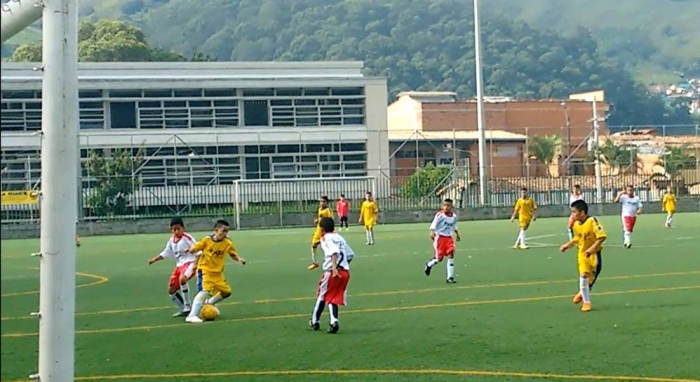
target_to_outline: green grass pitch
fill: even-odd
[[[603,217],[609,237],[603,252],[603,272],[592,294],[594,312],[583,314],[570,300],[577,287],[575,252],[559,253],[558,246],[565,241],[566,218],[538,220],[529,231],[531,250],[510,250],[518,226],[505,221],[462,222],[459,227],[463,238],[456,253],[457,285],[446,285],[444,263],[435,268],[430,278],[423,275],[423,264],[431,255],[427,224],[377,226],[375,246],[365,246],[362,229],[356,226],[343,233],[357,253],[351,273],[349,306],[340,309],[341,332],[334,336],[326,334],[327,313],[323,316],[324,332],[311,332],[306,325],[312,308],[319,271],[307,271],[312,228],[231,232],[232,237],[248,266],[228,262],[226,272],[235,294],[221,305],[222,316],[210,323],[191,325],[170,316],[175,310],[165,291],[173,264],[166,261],[147,266],[147,259],[161,251],[169,234],[85,238],[78,252],[76,339],[76,380],[111,381],[159,380],[168,381],[266,381],[305,382],[334,380],[363,382],[585,380],[664,381],[700,381],[700,213],[677,214],[674,229],[663,229],[664,215],[641,215],[630,251],[621,247],[620,217]],[[2,241],[2,381],[17,381],[37,370],[37,321],[27,315],[38,308],[38,260],[28,255],[38,250],[38,240]]]

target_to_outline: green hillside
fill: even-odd
[[[675,79],[674,70],[689,71],[698,70],[700,59],[700,10],[700,0],[482,0],[485,22],[494,17],[503,17],[525,21],[537,29],[550,29],[566,35],[578,33],[578,27],[582,26],[590,30],[599,47],[599,53],[604,57],[616,60],[645,82],[667,82]],[[230,31],[239,28],[231,21],[254,18],[256,23],[282,29],[285,25],[272,25],[268,20],[277,20],[274,13],[284,9],[296,14],[305,7],[316,6],[329,9],[341,3],[366,4],[364,0],[331,0],[319,1],[297,0],[277,0],[266,6],[274,9],[257,10],[256,2],[247,0],[214,1],[204,2],[193,0],[82,0],[79,5],[82,17],[91,19],[116,18],[135,22],[144,29],[150,41],[158,46],[188,54],[204,46],[204,52],[215,54],[221,59],[231,59],[231,52],[223,52],[222,46],[246,47],[247,41],[233,41]],[[374,2],[372,6],[389,6],[398,2],[408,9],[419,9],[426,3],[436,6],[446,0],[417,0],[407,1],[384,0]],[[18,45],[38,38],[39,34],[34,30],[11,39],[9,44]],[[457,8],[471,9],[472,0],[457,0]],[[369,16],[368,20],[374,23],[383,21]],[[320,23],[324,16],[321,10],[317,15]],[[189,33],[181,33],[183,25]]]

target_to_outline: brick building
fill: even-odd
[[[602,92],[574,94],[568,100],[515,100],[505,97],[487,97],[485,105],[485,115],[489,177],[511,177],[543,175],[546,171],[537,165],[533,159],[528,159],[527,141],[534,136],[559,135],[563,141],[559,173],[584,174],[583,162],[587,152],[587,141],[592,135],[593,103],[587,100],[596,99],[598,116],[603,117],[609,108],[603,100]],[[472,175],[476,175],[478,171],[477,103],[473,100],[457,100],[455,92],[406,92],[398,95],[397,100],[388,106],[387,112],[390,147],[390,152],[394,153],[391,166],[395,173],[407,174],[410,168],[416,169],[416,162],[451,163],[454,157],[468,166]],[[605,122],[600,121],[600,136],[609,135]]]

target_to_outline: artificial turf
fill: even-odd
[[[602,217],[610,236],[603,252],[603,270],[592,295],[594,312],[583,314],[570,300],[577,287],[575,250],[562,255],[557,248],[565,240],[566,219],[539,219],[529,230],[531,250],[510,250],[518,226],[505,221],[460,222],[462,237],[455,260],[458,285],[445,284],[444,264],[438,265],[429,278],[423,274],[423,264],[432,254],[426,224],[377,226],[375,246],[365,246],[361,227],[342,232],[358,255],[352,263],[349,304],[340,311],[341,331],[336,335],[308,331],[307,322],[312,308],[319,271],[307,271],[312,228],[231,232],[231,236],[248,265],[228,264],[226,272],[235,294],[221,305],[222,314],[216,321],[194,326],[169,316],[175,311],[165,290],[173,264],[166,261],[149,266],[146,261],[161,250],[169,234],[84,238],[78,253],[76,340],[76,380],[125,381],[156,379],[166,381],[328,381],[470,381],[585,380],[632,380],[661,381],[700,380],[700,213],[677,214],[674,229],[663,229],[663,215],[640,216],[632,249],[622,249],[619,217]],[[2,240],[2,381],[21,380],[37,370],[37,321],[27,314],[38,309],[38,260],[28,255],[38,250],[38,240]]]

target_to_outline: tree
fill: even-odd
[[[528,146],[529,155],[534,158],[545,167],[547,176],[551,176],[550,166],[552,165],[557,156],[561,155],[562,140],[560,136],[556,135],[551,135],[547,136],[536,136],[531,139]]]
[[[129,214],[129,198],[133,191],[141,186],[141,180],[133,174],[143,161],[143,156],[140,150],[133,156],[130,149],[113,149],[110,157],[108,157],[91,149],[87,161],[83,162],[83,167],[87,170],[89,178],[95,179],[91,185],[86,201],[94,216],[115,216]]]
[[[154,61],[186,61],[186,58],[178,54],[150,47],[143,33],[139,28],[121,21],[113,20],[101,20],[94,23],[83,21],[79,24],[78,39],[78,54],[80,62],[131,62]],[[17,62],[42,62],[42,44],[26,44],[20,46],[13,52],[11,60]],[[201,55],[193,56],[193,60],[207,60],[209,56]]]
[[[427,197],[433,196],[441,184],[450,176],[451,168],[447,166],[436,166],[431,162],[424,167],[420,169],[410,176],[408,180],[401,188],[401,193],[402,197],[420,199]]]
[[[675,180],[680,174],[682,169],[692,166],[696,163],[696,158],[690,153],[689,144],[685,143],[683,145],[668,147],[659,160],[658,165],[663,166],[666,172],[666,176],[672,180]]]
[[[614,175],[633,167],[634,167],[635,171],[638,163],[637,151],[636,147],[619,145],[611,140],[606,140],[603,145],[599,146],[598,151],[600,155],[600,161],[606,165],[608,171],[608,175]]]

